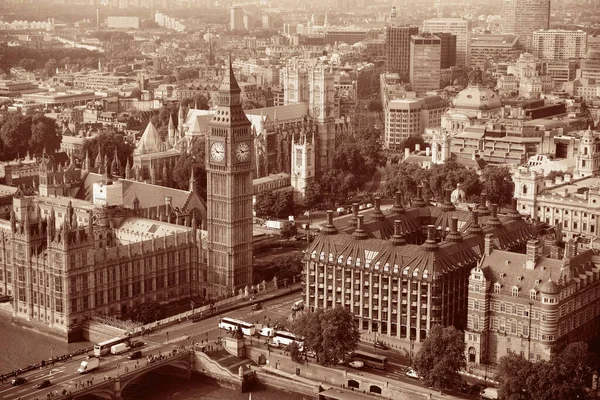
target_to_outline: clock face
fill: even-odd
[[[240,161],[248,161],[250,158],[250,147],[248,143],[247,142],[243,142],[239,144],[238,145],[236,149],[236,158]]]
[[[225,151],[224,144],[221,142],[214,142],[211,146],[210,152],[211,158],[214,161],[221,162],[224,160],[225,156]]]

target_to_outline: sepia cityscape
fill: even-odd
[[[515,400],[591,400],[600,398],[600,0],[329,0],[325,1],[213,0],[5,0],[0,3],[0,400],[78,399],[391,400],[494,399]]]

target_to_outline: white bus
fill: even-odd
[[[283,346],[288,347],[291,343],[296,342],[299,347],[299,350],[302,351],[304,344],[304,339],[300,338],[293,334],[289,332],[281,331],[276,331],[272,339],[272,343],[278,347]]]
[[[240,327],[244,335],[249,336],[253,336],[255,333],[255,326],[254,324],[243,321],[225,317],[219,320],[219,328],[225,330],[234,332]]]
[[[117,345],[123,343],[130,343],[130,337],[118,337],[98,343],[94,345],[94,356],[99,357],[109,354],[112,346]]]

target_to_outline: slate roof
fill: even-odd
[[[167,146],[161,138],[157,130],[151,121],[149,121],[147,126],[138,143],[135,150],[135,154],[145,154],[161,152],[167,150]]]

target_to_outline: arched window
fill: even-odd
[[[468,351],[469,357],[469,362],[473,363],[476,362],[476,350],[474,347],[470,347]]]
[[[522,193],[523,195],[527,195],[528,191],[528,189],[527,185],[524,184],[522,187]]]

